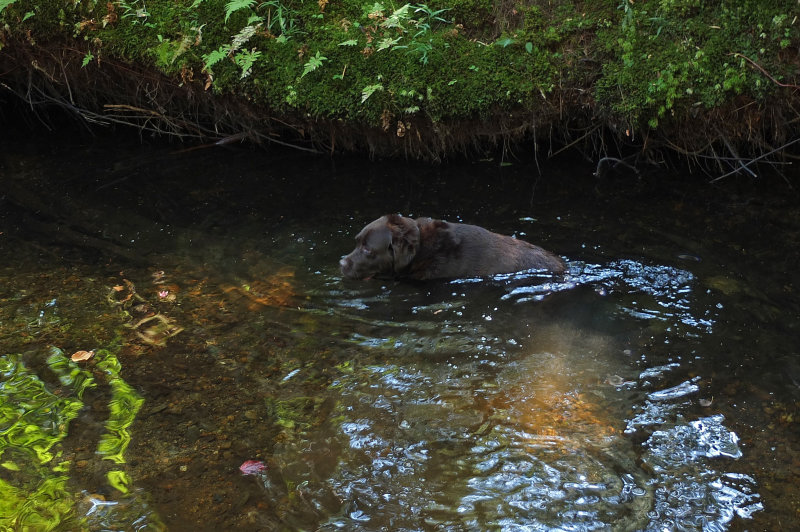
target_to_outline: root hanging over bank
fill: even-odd
[[[489,116],[434,121],[423,113],[396,116],[387,109],[379,126],[332,118],[316,118],[306,113],[276,114],[247,95],[216,94],[187,72],[173,79],[145,66],[104,58],[82,66],[83,53],[66,42],[32,46],[24,42],[6,43],[0,58],[0,97],[6,106],[25,105],[24,119],[51,128],[56,116],[65,113],[90,130],[119,126],[138,129],[141,135],[162,136],[186,143],[189,150],[242,142],[295,149],[314,154],[364,153],[374,158],[396,157],[437,162],[448,158],[499,153],[503,160],[525,153],[546,159],[573,149],[597,164],[597,175],[624,168],[637,174],[642,167],[678,160],[705,172],[713,182],[738,174],[755,177],[764,166],[780,171],[800,157],[800,140],[795,127],[800,120],[800,91],[795,85],[779,83],[778,96],[765,105],[742,97],[715,109],[693,108],[687,115],[666,117],[656,130],[627,123],[623,118],[605,115],[594,101],[589,87],[570,87],[544,96],[536,111],[497,109]]]

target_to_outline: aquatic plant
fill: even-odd
[[[97,385],[92,373],[72,362],[61,350],[52,347],[46,357],[47,368],[57,377],[60,388],[54,389],[43,381],[24,361],[21,355],[9,354],[0,357],[0,459],[0,465],[10,474],[0,481],[0,529],[52,530],[58,528],[76,528],[81,519],[74,513],[74,494],[67,489],[70,462],[61,460],[62,451],[59,447],[67,434],[69,425],[83,407],[84,392]],[[119,377],[119,364],[113,352],[100,349],[98,366],[107,373],[112,392],[109,419],[106,423],[107,432],[102,437],[97,451],[118,464],[125,463],[122,454],[130,440],[127,430],[143,400]],[[111,485],[125,492],[125,487],[118,477],[126,478],[125,471],[112,471],[108,473]]]
[[[82,405],[81,397],[85,389],[93,385],[92,377],[86,372],[77,371],[61,353],[54,349],[48,358],[48,364],[63,385],[71,388],[71,394],[59,396],[53,393],[23,361],[20,355],[9,354],[0,358],[0,458],[0,465],[8,472],[14,472],[10,480],[0,479],[0,527],[7,529],[22,527],[40,530],[51,530],[70,519],[72,511],[71,495],[66,488],[68,464],[57,462],[60,452],[54,449],[65,436],[68,423],[75,418]]]
[[[107,374],[106,380],[111,388],[111,399],[109,403],[109,417],[105,424],[106,432],[102,435],[98,445],[97,452],[107,459],[119,464],[125,464],[124,453],[130,443],[131,437],[128,429],[132,424],[144,400],[138,395],[134,389],[121,378],[120,373],[122,368],[118,359],[109,350],[99,350],[97,354],[98,359],[97,368]]]

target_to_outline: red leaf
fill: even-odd
[[[242,473],[246,475],[255,475],[267,469],[266,465],[262,461],[254,460],[246,460],[239,468]]]

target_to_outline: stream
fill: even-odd
[[[111,133],[101,137],[40,135],[6,141],[0,155],[0,485],[2,526],[68,530],[776,530],[791,527],[800,512],[798,270],[800,259],[799,195],[782,176],[732,177],[713,184],[700,168],[593,177],[594,165],[576,155],[537,162],[524,156],[437,165],[316,156],[291,151],[231,146],[188,150],[182,145]],[[530,241],[566,258],[569,273],[562,277],[533,272],[437,282],[341,279],[338,263],[363,225],[387,212],[470,223]],[[88,361],[69,360],[79,350],[93,353]]]

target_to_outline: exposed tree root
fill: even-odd
[[[547,98],[536,112],[499,110],[490,120],[470,119],[434,122],[428,116],[394,117],[388,111],[382,127],[296,115],[276,115],[246,97],[214,94],[204,89],[199,81],[171,79],[143,67],[106,59],[82,68],[82,53],[66,46],[32,47],[21,43],[5,47],[0,57],[0,98],[25,101],[29,116],[48,126],[52,121],[49,114],[54,108],[68,113],[90,129],[120,125],[136,128],[143,134],[159,135],[196,143],[190,150],[239,142],[287,147],[311,153],[365,152],[374,157],[398,157],[434,161],[449,157],[501,151],[503,159],[513,155],[516,146],[533,146],[538,161],[538,146],[548,146],[546,156],[555,156],[567,150],[578,150],[589,160],[597,161],[597,174],[622,166],[638,173],[642,164],[658,164],[675,156],[708,172],[715,182],[739,173],[756,178],[757,164],[777,168],[798,158],[797,145],[799,138],[790,138],[800,120],[800,98],[796,86],[777,82],[757,64],[742,56],[780,86],[786,98],[764,106],[745,99],[734,101],[724,108],[695,109],[684,117],[666,117],[658,130],[639,129],[614,117],[596,116],[589,90],[566,89]]]

